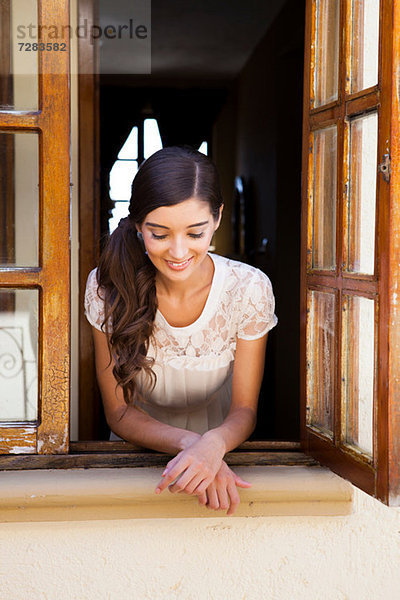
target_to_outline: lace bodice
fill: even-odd
[[[221,421],[229,408],[231,379],[237,339],[253,340],[263,336],[278,322],[274,313],[275,303],[270,280],[262,271],[244,263],[209,253],[215,268],[210,291],[202,313],[195,322],[185,327],[172,327],[157,309],[154,324],[154,343],[150,344],[148,355],[155,358],[154,370],[157,376],[157,384],[151,396],[146,396],[147,402],[142,407],[161,421],[201,432]],[[93,326],[100,330],[104,319],[104,306],[101,290],[97,291],[96,269],[88,277],[85,299],[85,314]],[[213,412],[207,419],[192,416],[195,410]],[[185,423],[171,419],[171,413],[187,416]],[[144,382],[138,381],[139,392],[147,394]],[[149,410],[149,403],[155,411]],[[190,413],[191,423],[187,420]],[[215,411],[219,403],[220,409]]]
[[[166,321],[161,312],[157,310],[154,326],[157,356],[168,362],[184,358],[188,364],[197,365],[196,358],[206,359],[212,364],[225,351],[229,350],[233,359],[236,342],[236,336],[242,339],[251,340],[262,336],[278,322],[274,313],[275,303],[270,280],[263,272],[249,265],[210,253],[215,269],[212,285],[206,304],[200,317],[193,323],[185,327],[173,327]],[[85,313],[90,323],[99,330],[104,319],[104,306],[102,296],[97,293],[96,268],[88,276],[85,300]]]

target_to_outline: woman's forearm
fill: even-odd
[[[176,454],[189,446],[201,437],[199,434],[162,423],[133,406],[126,406],[126,409],[108,417],[108,423],[113,432],[125,440],[132,443],[161,452],[172,454]]]
[[[214,444],[218,444],[221,448],[222,456],[238,446],[249,437],[255,427],[256,417],[253,411],[247,408],[239,408],[229,415],[221,425],[201,435],[187,430],[171,426],[160,422],[144,412],[132,406],[126,406],[125,410],[108,418],[108,423],[113,432],[128,442],[158,451],[170,454],[175,454],[187,448],[202,437]]]
[[[225,453],[231,451],[247,439],[253,431],[256,423],[257,407],[264,369],[265,353],[267,334],[255,340],[249,340],[237,339],[236,350],[232,382],[232,399],[231,408],[224,422],[219,426],[209,431],[205,436],[216,445],[220,444]]]
[[[250,436],[254,429],[256,424],[256,414],[252,409],[245,407],[239,407],[232,412],[231,412],[220,426],[210,430],[203,435],[206,439],[219,442],[222,446],[224,454],[234,449],[246,440]]]

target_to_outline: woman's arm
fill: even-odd
[[[125,440],[159,451],[174,454],[179,453],[192,445],[202,438],[199,434],[164,424],[160,422],[134,407],[126,405],[121,388],[116,386],[116,381],[112,371],[114,363],[110,358],[106,335],[92,326],[95,349],[96,369],[97,377],[103,401],[107,423],[113,431]],[[205,504],[214,509],[228,509],[228,514],[233,514],[239,502],[239,497],[235,486],[247,487],[251,486],[234,474],[222,460],[207,491],[195,491],[193,486],[187,486],[185,490],[171,489],[171,491],[184,491],[188,493],[198,495],[200,504]],[[236,421],[238,416],[232,406],[229,414],[224,423],[230,429]],[[232,424],[228,421],[233,414]],[[235,366],[234,368],[233,380],[235,380]]]
[[[220,439],[226,453],[234,449],[249,437],[255,428],[256,422],[258,400],[264,372],[265,354],[268,333],[261,338],[249,341],[241,339],[237,340],[232,383],[232,398],[230,410],[225,420],[220,426],[209,431],[206,435],[210,438],[216,438]]]
[[[92,327],[95,350],[96,372],[103,401],[106,419],[112,431],[127,441],[158,451],[172,454],[176,454],[189,446],[195,441],[200,438],[199,434],[164,424],[160,422],[138,409],[125,403],[121,387],[116,387],[116,380],[112,372],[114,364],[110,357],[106,334]]]
[[[189,493],[203,494],[214,479],[221,466],[223,457],[228,452],[247,439],[254,429],[256,420],[258,398],[263,376],[267,334],[261,338],[249,341],[241,339],[237,340],[232,383],[232,398],[230,411],[224,421],[220,426],[210,430],[186,449],[182,451],[173,459],[169,462],[163,474],[163,478],[157,486],[156,492],[159,493],[179,477],[178,481],[170,487],[171,492],[185,491]]]

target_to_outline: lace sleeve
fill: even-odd
[[[277,324],[278,320],[274,313],[275,307],[275,300],[270,280],[263,272],[257,269],[252,279],[244,291],[241,307],[241,314],[238,327],[238,335],[239,339],[252,340],[262,337]]]
[[[85,295],[85,314],[90,324],[102,332],[101,326],[104,319],[104,301],[97,291],[98,285],[96,275],[96,268],[90,272],[87,281]]]

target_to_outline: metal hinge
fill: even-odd
[[[378,165],[378,171],[381,172],[385,181],[388,182],[390,181],[391,167],[391,161],[390,156],[388,153],[384,155],[383,156],[382,162]]]

